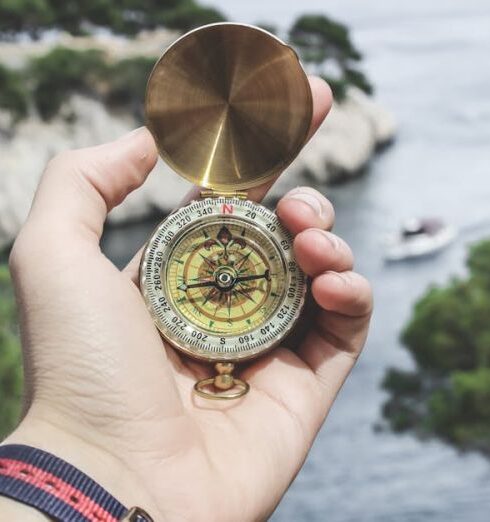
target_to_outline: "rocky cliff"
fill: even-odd
[[[70,148],[77,148],[112,140],[138,125],[129,112],[112,111],[95,99],[74,94],[63,106],[58,116],[46,122],[34,114],[12,127],[8,114],[0,111],[0,247],[7,245],[16,235],[28,212],[33,194],[44,166],[50,158],[58,152]],[[343,180],[355,176],[364,168],[378,148],[394,138],[395,126],[392,116],[371,98],[351,87],[342,103],[335,103],[327,120],[274,187],[270,197],[276,197],[287,189],[302,183],[324,183]],[[65,36],[40,43],[0,43],[0,63],[19,68],[30,56],[47,52],[52,46],[60,44],[78,49],[99,48],[117,58],[132,56],[157,56],[176,35],[165,30],[142,34],[133,41],[104,35],[96,37],[77,38]],[[117,222],[142,218],[156,208],[166,212],[174,207],[188,188],[188,183],[181,179],[160,161],[145,186],[133,194],[118,208],[112,212],[110,219]]]

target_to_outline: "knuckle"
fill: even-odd
[[[325,235],[326,234],[332,246],[332,250],[338,255],[336,256],[344,257],[346,256],[351,257],[353,256],[352,251],[350,247],[347,242],[337,235],[329,231],[325,231]]]
[[[10,252],[8,261],[10,269],[12,273],[16,273],[20,267],[24,264],[25,260],[29,258],[30,243],[26,237],[25,226],[24,226],[19,233],[12,247]]]
[[[65,150],[60,152],[59,152],[50,159],[46,167],[46,171],[48,172],[53,170],[57,170],[61,168],[65,169],[72,167],[76,164],[79,159],[79,150]]]

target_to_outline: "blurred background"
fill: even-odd
[[[272,521],[487,522],[490,505],[490,247],[490,94],[490,6],[487,0],[414,0],[402,3],[385,0],[304,0],[300,2],[217,0],[203,6],[192,0],[127,0],[112,3],[105,0],[0,0],[0,437],[14,427],[19,411],[22,386],[15,308],[6,264],[9,248],[26,215],[44,164],[59,150],[109,141],[142,123],[145,82],[155,60],[182,31],[210,22],[226,20],[260,24],[294,45],[308,71],[328,78],[336,98],[327,122],[284,175],[266,202],[272,206],[283,191],[302,183],[317,187],[334,202],[337,214],[336,232],[348,241],[356,254],[357,269],[373,282],[376,308],[367,348],[340,395],[302,471],[273,516]],[[180,199],[188,187],[161,162],[146,185],[112,214],[103,239],[103,251],[121,267],[131,257],[157,223]]]

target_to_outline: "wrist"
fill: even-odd
[[[156,520],[163,520],[163,515],[157,511],[157,506],[144,487],[144,481],[139,477],[125,464],[124,459],[119,457],[116,451],[108,451],[102,440],[100,445],[89,442],[68,426],[61,428],[50,414],[49,421],[41,416],[29,413],[18,427],[1,445],[16,444],[31,446],[52,454],[75,467],[96,482],[116,499],[127,507],[140,506],[150,513]],[[17,502],[13,502],[1,497],[2,502],[1,506],[7,506],[8,512],[12,512],[12,520],[23,520],[35,522],[47,520],[45,516],[40,513]]]

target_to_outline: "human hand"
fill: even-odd
[[[157,160],[154,141],[146,129],[140,129],[110,144],[60,154],[48,165],[36,195],[31,213],[12,250],[11,265],[19,306],[26,375],[26,413],[22,423],[6,442],[28,444],[52,452],[86,472],[126,505],[140,505],[158,521],[254,521],[268,518],[301,466],[322,423],[364,343],[371,310],[371,294],[368,282],[352,271],[353,257],[347,244],[328,231],[335,221],[331,204],[313,189],[294,189],[279,202],[276,213],[295,237],[294,249],[298,263],[312,279],[312,294],[317,308],[308,323],[306,335],[295,351],[281,347],[245,366],[241,375],[252,387],[244,399],[224,403],[197,398],[191,393],[195,380],[210,374],[211,367],[180,356],[160,338],[137,287],[138,256],[121,272],[100,251],[99,242],[107,212],[121,202],[129,192],[141,185]],[[315,107],[311,133],[315,131],[331,107],[331,93],[322,81],[311,79]],[[259,202],[271,184],[250,191],[249,198]]]

